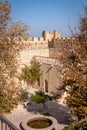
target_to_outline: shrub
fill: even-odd
[[[28,99],[28,91],[26,89],[22,89],[20,95],[19,96],[19,100],[23,101],[24,100]]]
[[[31,97],[31,100],[39,104],[40,103],[45,103],[46,100],[49,99],[49,96],[44,94],[45,93],[41,91],[38,91],[35,93],[36,94]]]
[[[74,122],[72,123],[68,126],[63,129],[64,130],[87,130],[87,121],[82,121],[84,122]]]

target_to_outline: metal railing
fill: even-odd
[[[18,128],[7,119],[2,115],[0,115],[0,130],[20,130]]]

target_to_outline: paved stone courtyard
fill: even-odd
[[[19,128],[19,130],[20,130],[19,123],[20,124],[22,120],[26,119],[27,117],[30,118],[33,116],[34,117],[38,115],[44,114],[43,113],[44,109],[42,104],[36,105],[38,104],[28,105],[25,107],[24,108],[23,104],[19,104],[12,112],[12,113],[5,115],[7,118],[8,119]],[[47,110],[50,114],[51,115],[56,118],[57,122],[58,120],[59,130],[63,130],[64,126],[68,125],[72,120],[72,114],[71,116],[70,111],[68,107],[66,107],[66,105],[60,103],[60,102],[53,100],[54,101],[50,101],[46,102],[46,108]]]
[[[32,117],[34,117],[38,115],[42,115],[47,113],[52,116],[57,120],[59,128],[58,130],[63,130],[63,128],[69,124],[71,123],[74,118],[74,116],[70,113],[70,109],[68,108],[64,102],[65,101],[64,98],[64,94],[61,99],[56,100],[48,101],[45,103],[45,107],[44,108],[43,104],[36,104],[31,102],[27,102],[29,103],[24,105],[23,103],[18,104],[17,108],[16,108],[13,110],[12,111],[10,114],[5,114],[6,118],[12,122],[15,126],[19,128],[19,130],[21,130],[19,126],[22,121],[23,120],[27,118],[30,119]],[[33,93],[38,90],[35,89],[29,89],[29,91],[31,94],[35,94]]]

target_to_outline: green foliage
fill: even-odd
[[[31,81],[32,82],[36,80],[40,77],[41,73],[40,71],[40,67],[39,63],[37,63],[34,59],[31,64],[31,66],[25,66],[22,70],[22,72],[20,78],[26,81]]]
[[[34,102],[40,104],[38,103],[43,103],[44,104],[49,97],[50,96],[45,95],[44,92],[40,91],[38,91],[34,94],[36,95],[31,96],[31,100],[34,101]]]
[[[16,57],[20,48],[20,46],[18,46],[18,42],[19,38],[24,38],[24,37],[27,32],[27,26],[24,24],[20,22],[15,22],[17,23],[12,22],[12,20],[10,16],[11,8],[9,4],[8,0],[3,0],[5,1],[0,1],[0,113],[6,112],[10,112],[10,111],[17,103],[17,96],[20,90],[15,82],[15,80],[17,77],[17,57]]]
[[[72,123],[68,126],[63,129],[64,130],[87,130],[87,121],[82,121],[84,122],[74,122]]]
[[[87,87],[82,86],[74,84],[73,84],[69,90],[68,91],[69,96],[67,96],[67,102],[69,107],[73,110],[74,110],[75,114],[77,115],[79,120],[83,118],[87,115]]]
[[[23,68],[22,67],[22,72],[20,78],[24,80],[29,80],[30,78],[30,67],[26,66]]]
[[[34,81],[39,78],[40,74],[40,69],[36,66],[32,66],[30,69],[30,80],[33,81]]]
[[[0,91],[0,113],[7,113],[11,111],[17,104],[17,100],[14,98],[13,97],[11,92],[5,91]]]
[[[28,91],[26,89],[22,89],[19,95],[19,100],[24,101],[26,99],[28,99]]]
[[[74,130],[87,130],[87,121],[83,121],[85,122],[78,123],[74,126]]]
[[[67,125],[63,130],[73,130],[74,125],[75,127],[76,122],[71,123],[68,127]]]
[[[64,55],[65,57],[63,67],[63,84],[64,82],[63,89],[68,91],[67,92],[68,95],[66,99],[67,99],[67,103],[70,108],[71,108],[72,112],[78,116],[78,120],[82,120],[81,119],[86,117],[87,115],[87,61],[86,63],[87,57],[87,6],[85,6],[85,15],[80,17],[80,23],[78,35],[74,34],[76,42],[74,43],[72,43],[72,49],[69,50],[69,47],[66,48],[68,48],[67,53],[68,51],[68,56]],[[68,89],[67,87],[68,85]]]

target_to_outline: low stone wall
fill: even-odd
[[[38,115],[34,117],[33,116],[30,120],[28,117],[26,119],[22,120],[21,125],[22,130],[37,130],[37,129],[29,127],[27,124],[28,121],[34,119],[39,118],[43,118],[44,120],[44,118],[48,119],[52,121],[52,125],[46,128],[41,128],[43,129],[40,128],[39,130],[58,130],[58,124],[57,120],[53,117],[49,116],[50,117],[44,116],[40,115],[42,116]]]

